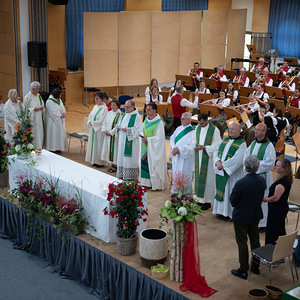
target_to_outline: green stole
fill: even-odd
[[[215,199],[220,202],[223,201],[223,197],[225,189],[229,176],[226,172],[227,171],[223,170],[224,172],[224,176],[223,176],[216,174],[216,194]],[[234,156],[236,152],[239,148],[242,143],[245,142],[244,139],[235,139],[231,145],[229,149],[225,158],[225,162],[226,161]],[[230,141],[231,137],[227,137],[225,138],[224,138],[219,148],[218,155],[219,159],[221,160],[226,144]]]
[[[195,193],[197,197],[203,198],[204,196],[206,182],[207,172],[209,157],[205,149],[204,148],[202,155],[201,167],[200,174],[199,173],[199,151],[201,150],[196,150],[195,153]],[[204,146],[210,146],[212,142],[213,134],[214,136],[215,127],[210,121],[208,126],[208,128],[205,139]],[[196,129],[196,143],[200,142],[199,141],[201,129],[202,128],[199,124]]]
[[[41,107],[43,102],[42,98],[40,94],[38,94],[39,102],[40,100],[40,102]]]
[[[194,128],[193,126],[189,126],[187,127],[178,134],[175,139],[175,144],[182,138],[187,134],[195,129]]]
[[[51,100],[58,105],[60,105],[60,99],[57,100],[49,97],[48,100]]]
[[[147,143],[142,142],[141,153],[141,177],[143,178],[150,179],[150,175],[149,171],[148,160]],[[159,119],[153,122],[149,122],[147,117],[146,117],[143,128],[144,134],[147,137],[152,137],[154,136],[155,130],[159,122],[163,120]]]
[[[265,152],[266,149],[270,142],[271,141],[266,141],[268,142],[263,143],[262,142],[258,152],[256,156],[257,156],[257,157],[260,161],[263,160],[263,159]],[[251,156],[254,149],[257,142],[255,141],[254,140],[250,147],[250,154]],[[266,172],[260,174],[263,175],[264,175],[265,181],[265,189],[267,189],[266,176]]]
[[[126,138],[124,150],[124,156],[127,157],[131,157],[132,155],[132,141],[128,141],[128,138],[126,133]],[[127,127],[133,127],[136,119],[137,114],[132,114],[128,123]],[[121,124],[126,114],[126,112],[122,117],[120,124]]]
[[[110,160],[112,163],[114,154],[115,139],[115,135],[113,135],[112,137],[111,135],[110,142]],[[118,121],[118,119],[120,115],[120,113],[117,113],[113,121],[111,129],[113,129],[116,125]]]
[[[94,139],[95,131],[93,127],[92,129],[92,139],[91,152],[91,156],[90,160],[92,161],[93,153]],[[99,114],[103,107],[100,107],[94,116],[93,121],[96,121],[96,118],[98,114]]]

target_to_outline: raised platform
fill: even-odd
[[[71,235],[21,208],[10,202],[0,197],[0,236],[8,238],[14,241],[14,247],[19,249],[28,251],[37,257],[45,267],[48,266],[48,270],[57,272],[64,278],[72,279],[86,290],[90,294],[92,294],[101,299],[150,299],[171,300],[188,299],[160,283],[111,256],[100,250]]]

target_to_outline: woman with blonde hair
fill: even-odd
[[[265,244],[271,244],[275,245],[277,240],[279,236],[286,234],[285,225],[285,219],[289,209],[288,204],[288,199],[292,183],[293,183],[293,175],[291,166],[291,162],[287,159],[283,158],[276,161],[275,171],[278,175],[277,180],[271,185],[269,189],[269,193],[268,197],[265,196],[263,200],[264,202],[268,202],[268,214],[266,232],[265,240]]]
[[[15,127],[19,122],[20,106],[20,102],[17,90],[15,89],[10,89],[8,93],[8,99],[5,104],[4,107],[4,125],[6,132],[5,137],[7,141],[11,142],[13,138],[14,130],[15,132]]]

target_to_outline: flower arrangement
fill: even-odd
[[[1,173],[7,170],[8,166],[8,157],[10,148],[10,144],[5,140],[4,136],[6,133],[3,126],[0,126],[0,173]]]
[[[146,191],[146,189],[142,187],[138,181],[125,181],[121,183],[110,183],[108,188],[109,190],[107,197],[109,204],[103,211],[104,215],[108,215],[112,217],[112,218],[116,217],[118,218],[117,227],[117,235],[122,238],[130,238],[134,236],[136,232],[137,227],[140,223],[139,219],[146,223],[148,212],[147,208],[145,208],[142,201],[142,197]]]
[[[66,197],[59,195],[58,188],[59,178],[55,181],[51,178],[42,177],[34,178],[27,173],[20,170],[16,178],[17,187],[13,189],[12,194],[18,198],[20,205],[32,212],[37,213],[45,220],[56,224],[61,221],[63,229],[67,229],[76,235],[77,234],[83,232],[84,226],[88,225],[87,218],[84,217],[83,212],[83,208],[81,204],[80,198],[77,193],[75,197]]]
[[[12,143],[13,148],[12,149],[12,154],[23,155],[27,156],[32,152],[30,151],[36,150],[36,149],[33,144],[33,134],[32,127],[29,120],[28,115],[28,109],[26,108],[22,108],[22,103],[20,103],[20,113],[19,118],[20,122],[15,126],[15,130]]]
[[[36,212],[37,210],[37,206],[38,202],[35,196],[36,196],[36,191],[33,187],[34,185],[33,180],[29,177],[27,173],[23,172],[20,171],[18,175],[16,177],[16,182],[18,187],[12,190],[12,194],[18,198],[20,205],[30,210],[31,211]]]
[[[182,171],[178,171],[175,175],[173,179],[173,183],[177,192],[172,198],[173,199],[165,201],[165,205],[160,208],[162,212],[160,216],[167,222],[168,217],[174,221],[179,222],[185,220],[190,222],[194,221],[196,215],[202,215],[202,212],[199,207],[198,202],[198,198],[190,192],[190,187],[188,186],[189,180],[188,176]]]
[[[63,197],[59,196],[58,202],[59,212],[60,219],[74,228],[75,234],[79,233],[78,227],[82,227],[82,230],[86,224],[87,226],[88,224],[87,219],[84,217],[83,212],[83,207],[80,201],[75,198],[68,199],[68,198]]]

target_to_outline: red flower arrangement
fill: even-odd
[[[117,236],[124,238],[129,238],[135,235],[137,227],[141,221],[145,222],[147,220],[148,210],[144,205],[142,201],[142,197],[147,190],[140,185],[139,181],[126,181],[117,184],[113,183],[109,183],[109,191],[107,197],[109,204],[103,211],[104,215],[108,215],[113,218],[116,217],[118,218],[117,227]]]

